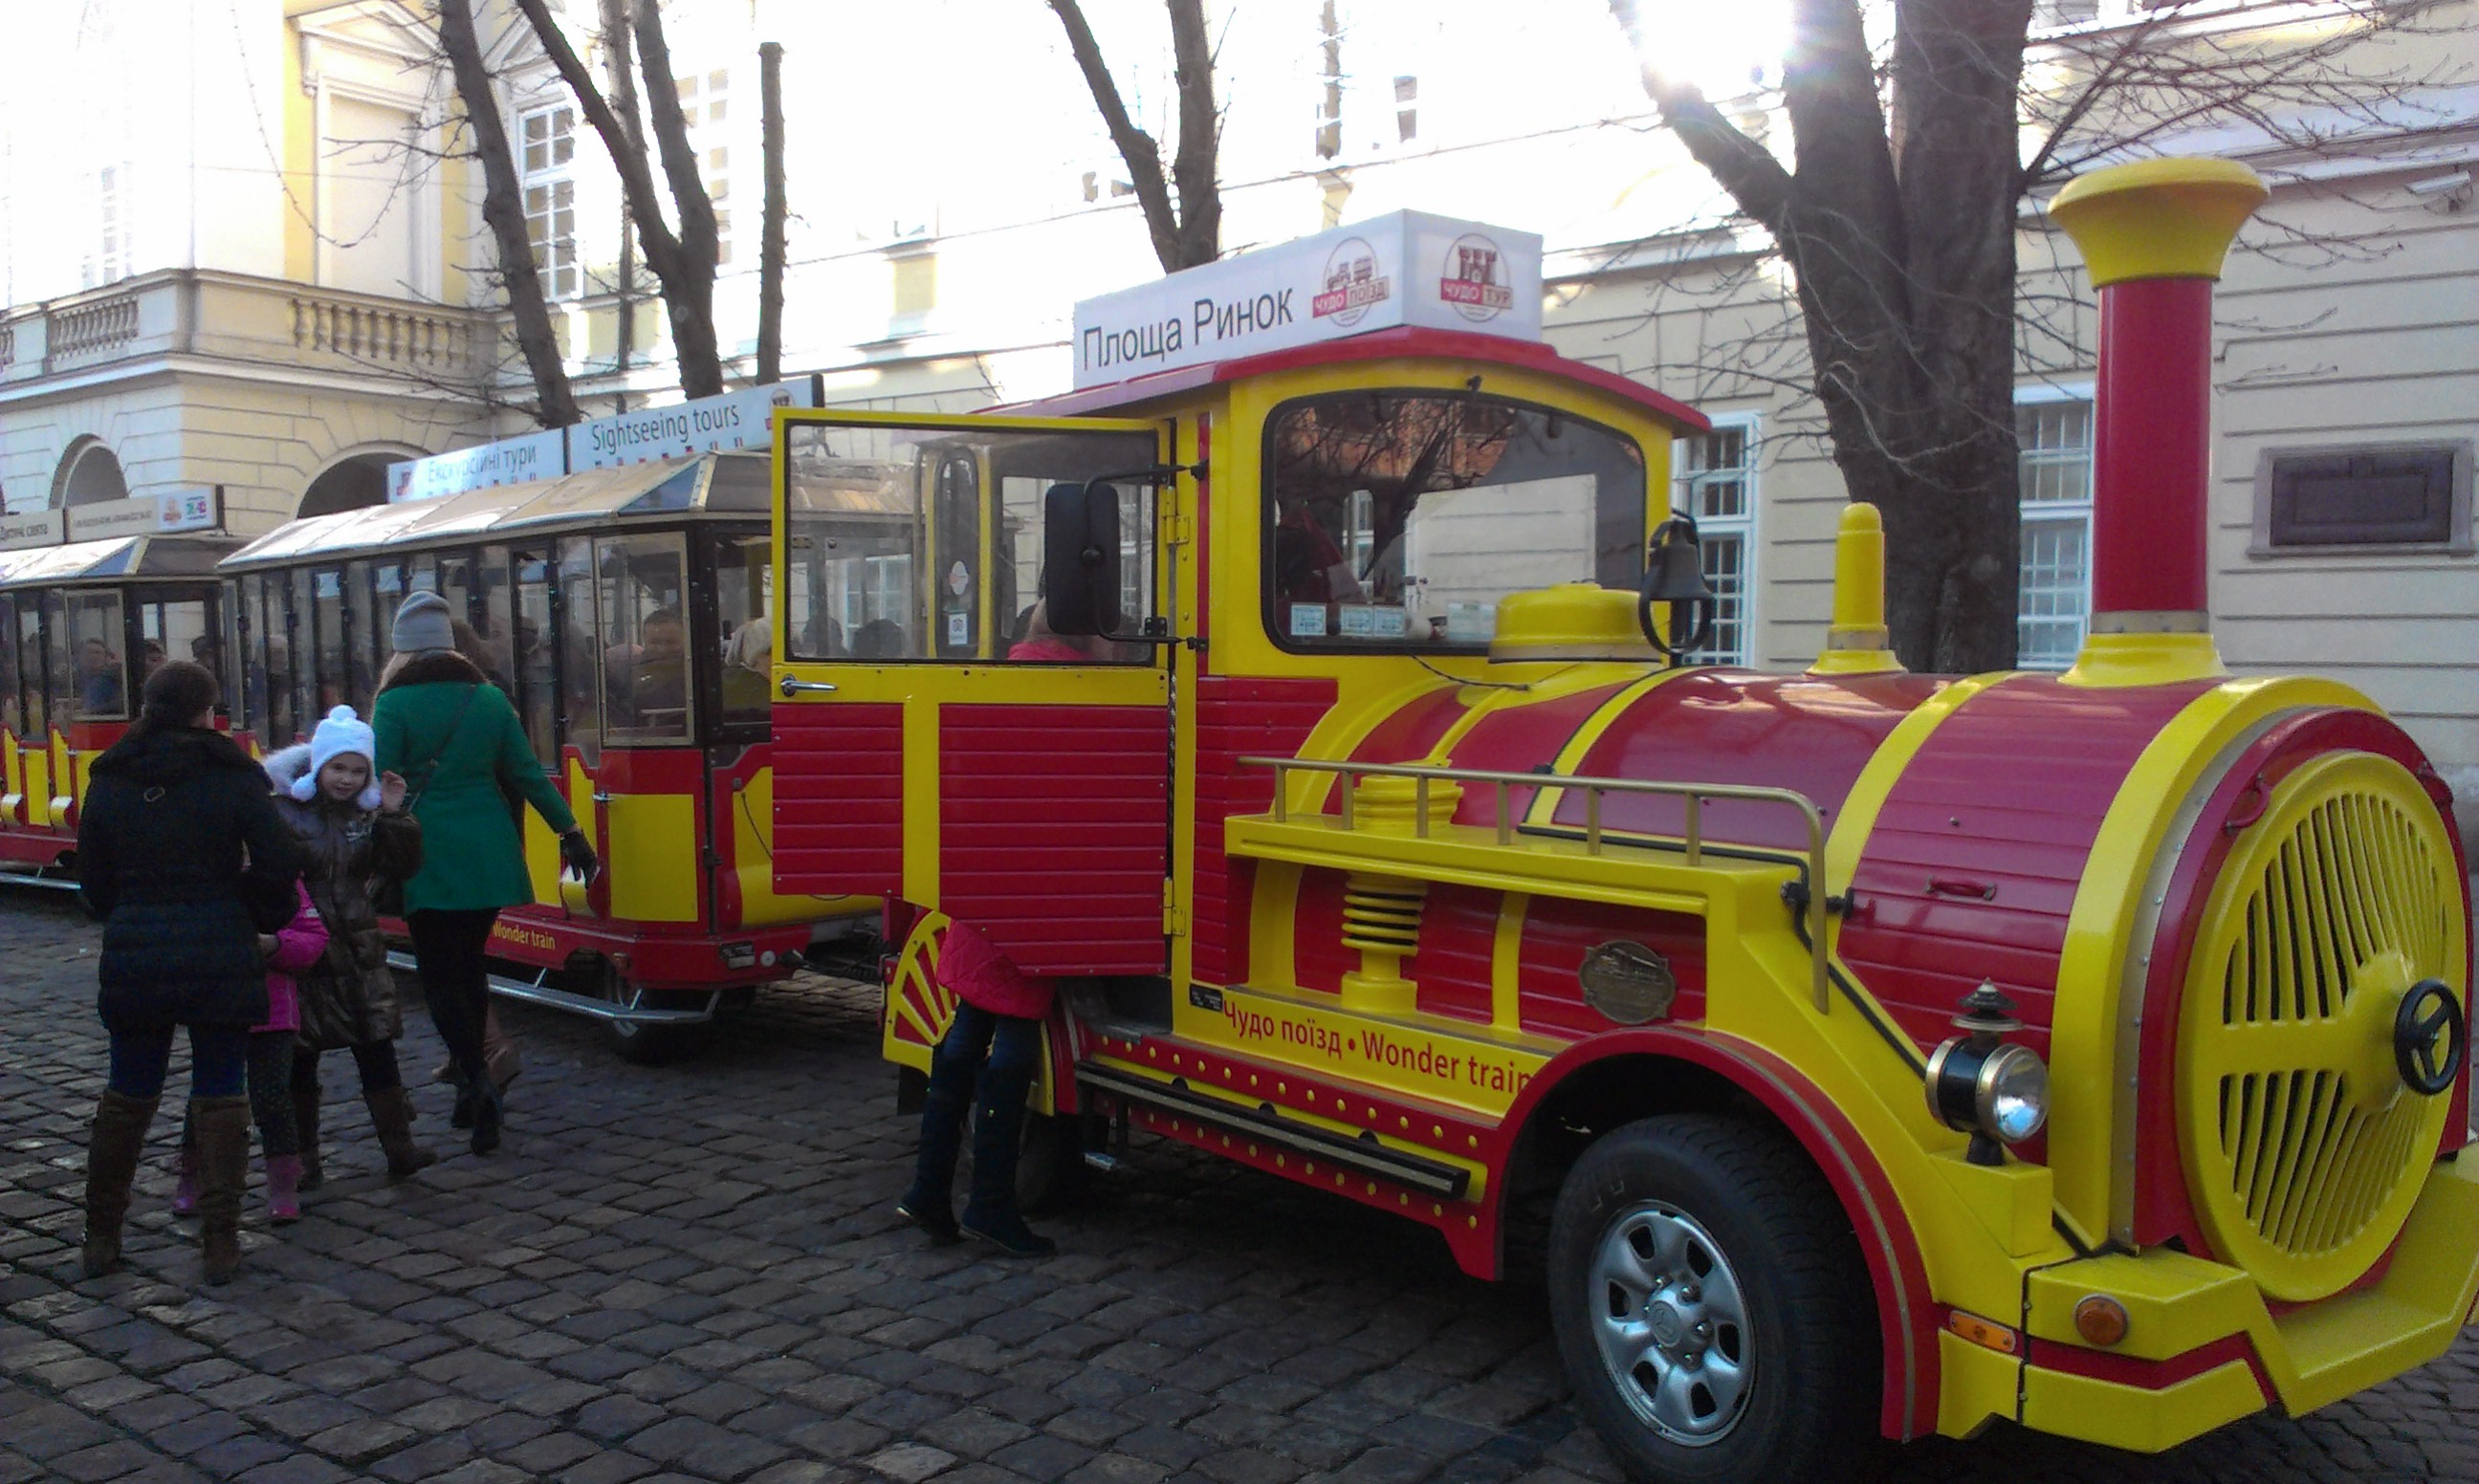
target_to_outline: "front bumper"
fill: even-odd
[[[2027,1344],[2019,1365],[2019,1421],[2039,1430],[2139,1451],[2160,1451],[2269,1406],[2299,1416],[2428,1363],[2447,1351],[2479,1299],[2479,1157],[2436,1164],[2379,1279],[2357,1291],[2275,1316],[2243,1271],[2167,1249],[2083,1259],[2038,1269],[2026,1280]],[[2092,1348],[2078,1340],[2071,1315],[2076,1304],[2091,1293],[2116,1297],[2131,1317],[2126,1340],[2108,1350]],[[1970,1369],[1985,1369],[1984,1360],[1958,1356]]]

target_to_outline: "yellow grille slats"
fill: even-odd
[[[2379,1257],[2405,1217],[2442,1125],[2445,1101],[2409,1094],[2390,1065],[2390,1016],[2411,984],[2432,975],[2465,990],[2463,898],[2441,814],[2400,763],[2367,753],[2334,753],[2308,761],[2276,785],[2262,816],[2241,833],[2208,900],[2179,1017],[2180,1135],[2198,1214],[2218,1255],[2246,1267],[2271,1296],[2308,1302],[2347,1288]]]

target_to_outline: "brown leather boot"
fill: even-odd
[[[518,1042],[501,1031],[496,1015],[496,1005],[486,1006],[484,1036],[484,1064],[491,1081],[503,1093],[523,1071]]]
[[[379,1091],[368,1091],[365,1095],[380,1143],[387,1157],[390,1181],[401,1181],[438,1161],[436,1154],[415,1139],[412,1130],[413,1113],[405,1088],[398,1087]]]
[[[305,1192],[319,1189],[324,1181],[319,1147],[319,1129],[320,1093],[317,1087],[293,1089],[292,1100],[299,1146],[300,1175],[297,1189]]]
[[[201,1186],[198,1203],[204,1275],[209,1285],[227,1283],[239,1269],[242,1256],[239,1239],[240,1216],[247,1170],[251,1120],[246,1096],[192,1100],[191,1110],[201,1151]]]
[[[100,1277],[120,1266],[123,1229],[134,1175],[141,1159],[143,1142],[161,1098],[137,1099],[106,1090],[99,1100],[90,1134],[85,1208],[87,1220],[81,1262],[86,1277]]]

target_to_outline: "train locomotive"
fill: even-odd
[[[2361,694],[2312,677],[2231,678],[2204,621],[2211,293],[2229,241],[2265,193],[2249,170],[2217,161],[2157,161],[2094,172],[2055,200],[2102,295],[2092,632],[2067,673],[1920,677],[1887,652],[1876,512],[1851,506],[1837,547],[1833,627],[1814,667],[1793,677],[1683,663],[1701,598],[1693,537],[1668,511],[1670,440],[1705,426],[1694,410],[1524,339],[1407,322],[1145,372],[989,418],[778,413],[777,888],[887,900],[886,1056],[916,1075],[954,1009],[935,969],[945,925],[968,920],[1028,971],[1059,977],[1028,1178],[1065,1179],[1085,1150],[1139,1128],[1430,1226],[1471,1275],[1542,1272],[1558,1346],[1585,1411],[1630,1472],[1657,1480],[1809,1477],[1859,1437],[1970,1436],[1993,1420],[2153,1451],[2257,1411],[2305,1412],[2441,1355],[2479,1297],[2479,1170],[2467,1160],[2468,877],[2441,781],[2410,737]],[[1434,294],[1449,309],[1520,297],[1472,243],[1411,219],[1394,257],[1335,233],[1318,306]],[[1203,305],[1223,277],[1174,275],[1164,297]],[[883,626],[866,655],[831,634],[840,619]],[[1043,627],[1065,647],[1010,647],[1009,621]]]

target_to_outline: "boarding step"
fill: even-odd
[[[1470,1186],[1470,1171],[1461,1166],[1384,1145],[1368,1133],[1355,1138],[1316,1126],[1262,1103],[1253,1107],[1195,1091],[1176,1081],[1166,1082],[1087,1061],[1076,1065],[1078,1089],[1098,1092],[1187,1117],[1195,1122],[1327,1160],[1336,1165],[1442,1198],[1462,1199]]]
[[[533,980],[523,980],[494,973],[487,976],[489,990],[502,997],[607,1021],[643,1026],[677,1026],[711,1023],[721,1000],[720,991],[708,991],[703,1008],[662,1008],[619,1004],[606,999],[550,986],[548,969]],[[401,950],[391,950],[387,959],[391,968],[414,972],[418,966],[412,955]]]

